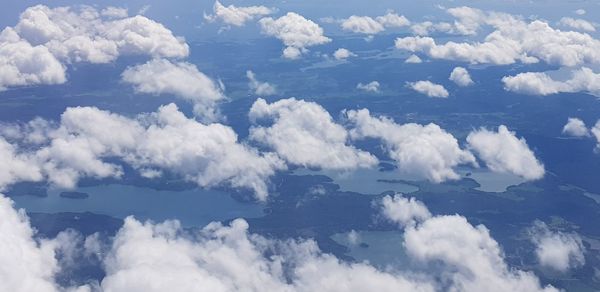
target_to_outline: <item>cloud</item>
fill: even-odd
[[[33,85],[44,84],[60,84],[66,82],[66,75],[65,68],[47,48],[43,46],[33,46],[26,41],[22,40],[14,30],[10,28],[5,28],[0,34],[0,91],[4,90],[8,87]]]
[[[246,24],[246,22],[250,21],[256,18],[271,14],[273,10],[267,7],[261,6],[237,7],[233,5],[226,6],[222,5],[219,1],[215,1],[213,8],[213,15],[204,15],[204,17],[207,21],[212,22],[219,20],[226,24],[240,27]]]
[[[568,118],[567,122],[563,128],[562,133],[570,136],[577,137],[585,137],[590,135],[590,133],[585,124],[581,119],[575,118]]]
[[[418,201],[413,197],[409,198],[405,198],[402,194],[397,194],[393,196],[385,196],[381,201],[381,212],[384,217],[402,227],[413,226],[417,223],[419,223],[431,218],[431,214],[427,208],[422,202]]]
[[[596,31],[595,26],[595,25],[590,22],[587,21],[582,19],[576,19],[569,17],[564,17],[560,19],[559,24],[565,27],[571,28],[577,30],[589,32],[593,32]]]
[[[122,74],[122,81],[133,85],[136,92],[158,95],[165,94],[171,94],[184,99],[194,104],[194,111],[196,115],[202,118],[206,121],[213,121],[218,120],[219,114],[216,105],[219,101],[226,99],[221,86],[217,83],[198,70],[195,65],[185,62],[174,62],[164,59],[155,59],[143,64],[130,67],[125,70]]]
[[[90,291],[94,290],[121,292],[180,290],[209,291],[233,291],[237,290],[306,292],[311,291],[410,291],[429,292],[445,290],[456,291],[558,291],[552,286],[542,287],[537,277],[531,273],[508,267],[498,244],[484,225],[472,226],[463,216],[432,216],[422,202],[397,196],[384,198],[393,209],[392,215],[404,207],[423,215],[414,224],[406,226],[403,242],[398,242],[399,252],[403,246],[409,259],[421,263],[423,267],[411,265],[410,270],[402,272],[392,269],[380,270],[367,263],[351,263],[322,252],[313,240],[276,240],[249,233],[249,224],[242,219],[233,220],[227,225],[213,222],[200,230],[184,230],[178,221],[166,221],[162,223],[141,222],[132,217],[125,218],[123,225],[101,255],[105,276],[100,283],[76,287],[60,287],[54,280],[55,273],[69,264],[69,258],[58,261],[56,250],[67,252],[67,257],[73,252],[98,252],[98,241],[92,236],[84,240],[76,234],[62,233],[56,238],[39,242],[33,239],[34,233],[23,211],[15,211],[10,200],[0,196],[0,220],[6,224],[0,225],[4,240],[0,240],[0,256],[11,269],[0,269],[0,289],[10,291]],[[73,249],[74,245],[82,245],[83,250]],[[435,265],[436,269],[428,269],[427,265]]]
[[[433,83],[429,81],[419,81],[415,82],[410,82],[406,84],[414,90],[429,97],[443,98],[447,98],[449,95],[448,91],[441,85]]]
[[[349,31],[356,33],[367,34],[376,34],[385,30],[385,28],[382,24],[370,17],[366,16],[357,16],[353,15],[348,18],[342,21],[341,26],[344,30]]]
[[[383,25],[383,26],[387,28],[392,27],[402,27],[410,25],[410,22],[405,16],[396,14],[397,13],[389,12],[388,13],[382,16],[380,16],[376,17],[376,21]]]
[[[348,132],[344,127],[334,122],[330,114],[318,104],[290,98],[268,104],[265,100],[259,99],[255,102],[249,112],[249,116],[255,125],[250,130],[250,139],[265,145],[275,150],[277,154],[290,163],[307,167],[316,167],[326,169],[348,170],[372,167],[378,163],[377,159],[369,153],[358,149],[348,144]],[[268,121],[273,123],[268,127],[261,126],[259,121]]]
[[[471,78],[469,73],[465,68],[461,67],[455,67],[451,73],[449,79],[458,85],[462,87],[471,86],[469,85],[475,84],[474,83]]]
[[[184,116],[173,103],[160,108],[157,112],[130,118],[92,107],[69,108],[62,114],[60,123],[46,130],[47,136],[43,142],[29,145],[24,139],[17,140],[11,144],[0,143],[0,157],[7,159],[8,164],[0,166],[0,173],[4,183],[8,184],[18,181],[38,181],[45,179],[53,185],[63,188],[73,188],[81,177],[100,178],[112,177],[119,178],[123,172],[120,164],[111,161],[119,160],[130,165],[142,174],[151,172],[156,176],[163,170],[179,176],[202,187],[211,187],[223,185],[253,190],[258,199],[265,200],[268,194],[268,178],[278,170],[286,168],[284,163],[273,153],[260,154],[257,150],[239,142],[236,133],[229,127],[217,123],[204,124]],[[23,145],[18,152],[15,145]]]
[[[359,16],[353,15],[345,19],[340,20],[341,26],[343,30],[349,31],[356,33],[371,35],[377,34],[381,32],[385,31],[386,28],[395,28],[400,27],[407,26],[411,23],[406,17],[399,15],[393,12],[389,12],[385,15],[374,18],[367,16]]]
[[[270,17],[260,19],[259,21],[263,33],[281,40],[286,47],[284,50],[284,57],[291,59],[299,58],[307,49],[308,47],[327,43],[331,41],[331,39],[323,35],[323,29],[317,24],[296,13],[290,12],[276,20]]]
[[[353,57],[357,55],[354,53],[344,48],[339,48],[341,49],[336,50],[333,55],[336,60],[344,60],[350,57]]]
[[[582,9],[578,9],[574,11],[575,14],[580,15],[584,15],[586,14],[586,10]]]
[[[393,120],[383,117],[372,117],[367,109],[347,111],[347,118],[354,127],[350,132],[352,139],[376,138],[381,140],[387,153],[396,163],[400,172],[419,179],[425,179],[435,182],[440,182],[453,179],[458,179],[459,175],[452,168],[462,164],[475,164],[475,157],[469,152],[460,148],[457,140],[451,135],[435,124],[421,125],[412,123],[406,124],[397,124]]]
[[[528,180],[534,180],[542,178],[545,173],[544,167],[536,158],[534,154],[529,148],[524,138],[517,138],[514,132],[510,132],[505,125],[500,125],[497,132],[490,131],[484,128],[473,131],[467,137],[468,146],[482,159],[490,170],[497,172],[508,172],[522,177]]]
[[[600,120],[596,122],[596,123],[590,130],[591,133],[593,134],[597,141],[596,150],[596,151],[600,151]]]
[[[33,239],[34,231],[31,227],[24,210],[14,210],[12,201],[2,195],[0,195],[0,233],[2,236],[0,240],[0,261],[4,264],[0,271],[0,290],[4,291],[25,292],[33,291],[46,292],[57,292],[63,290],[54,282],[54,277],[59,268],[58,263],[55,257],[55,251],[48,242],[40,242]]]
[[[380,84],[378,81],[373,81],[366,84],[360,83],[358,83],[356,88],[363,91],[376,93],[379,92]]]
[[[463,21],[465,32],[475,32],[480,25],[491,26],[494,30],[484,38],[482,42],[475,41],[469,42],[458,42],[450,41],[443,44],[437,44],[433,38],[420,36],[397,38],[396,43],[396,48],[412,52],[418,52],[426,54],[431,58],[460,61],[476,64],[489,64],[504,65],[518,62],[527,63],[533,63],[541,61],[554,65],[569,66],[576,66],[588,63],[597,63],[600,58],[600,41],[587,34],[573,31],[563,31],[552,28],[548,23],[538,20],[527,22],[519,18],[508,14],[491,12],[482,17],[468,17],[469,21]]]
[[[265,96],[274,95],[276,92],[276,88],[272,85],[266,82],[261,82],[256,79],[254,72],[253,72],[249,70],[245,73],[249,81],[249,86],[251,90],[253,90],[256,95]]]
[[[422,62],[421,58],[416,55],[412,54],[414,55],[409,56],[405,61],[405,63],[415,64],[422,63]]]
[[[530,240],[536,245],[535,253],[541,266],[547,268],[563,273],[571,269],[583,266],[585,262],[584,252],[585,248],[579,235],[575,233],[565,233],[558,231],[551,231],[547,225],[540,221],[536,221],[529,231]]]
[[[66,64],[77,62],[102,63],[112,62],[122,55],[146,55],[154,57],[181,58],[189,55],[189,48],[183,39],[175,36],[161,24],[142,16],[127,17],[127,11],[121,8],[109,7],[99,11],[90,6],[82,6],[78,9],[67,7],[50,8],[43,5],[37,5],[26,9],[20,16],[19,21],[15,26],[5,28],[0,35],[0,89],[8,87],[47,84],[60,84],[66,82]]]
[[[570,77],[567,79],[555,79],[545,72],[530,72],[520,73],[514,76],[506,76],[502,78],[505,90],[523,94],[538,95],[548,95],[560,93],[564,93],[585,92],[592,95],[600,97],[600,74],[593,72],[590,68],[582,67],[582,68],[570,70]]]
[[[501,249],[497,242],[491,237],[488,229],[484,225],[473,226],[464,217],[457,215],[449,216],[435,216],[415,226],[406,229],[404,237],[404,244],[407,254],[414,260],[424,263],[438,263],[442,265],[441,281],[450,287],[448,291],[559,291],[551,286],[542,287],[538,278],[532,273],[510,268],[505,263]]]

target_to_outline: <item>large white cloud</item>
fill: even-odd
[[[4,90],[8,87],[43,84],[60,84],[66,81],[65,67],[56,58],[44,45],[33,46],[29,43],[21,39],[14,30],[10,28],[6,28],[0,34],[0,91]]]
[[[407,51],[423,53],[433,58],[462,61],[471,63],[510,64],[517,62],[530,63],[541,61],[551,64],[566,66],[574,66],[589,63],[597,63],[600,58],[600,41],[588,34],[571,31],[563,31],[552,28],[548,23],[538,20],[527,22],[518,17],[501,13],[485,13],[483,17],[477,15],[483,12],[470,13],[466,10],[456,15],[463,15],[462,23],[465,32],[475,32],[480,25],[487,25],[493,27],[494,31],[487,35],[482,42],[473,41],[469,42],[460,42],[450,41],[440,45],[431,37],[405,37],[396,39],[396,47]]]
[[[560,79],[551,77],[548,73],[542,72],[532,72],[520,73],[514,76],[507,76],[502,78],[503,83],[506,90],[524,94],[539,95],[546,95],[555,94],[563,92],[569,93],[578,92],[585,92],[595,96],[600,96],[600,74],[593,72],[591,68],[584,67],[577,69],[570,70],[570,77],[567,79],[562,78]]]
[[[11,200],[0,194],[0,261],[2,264],[0,267],[0,290],[4,291],[25,292],[33,291],[46,292],[58,292],[59,288],[54,281],[54,276],[59,268],[56,261],[54,249],[47,244],[41,243],[33,239],[34,230],[30,227],[28,219],[23,210],[15,210]]]
[[[179,58],[189,55],[189,48],[183,39],[175,36],[161,24],[142,16],[127,17],[125,11],[110,7],[100,11],[90,6],[82,6],[77,9],[66,7],[50,8],[43,5],[37,5],[26,9],[20,16],[19,21],[15,26],[5,28],[0,36],[0,89],[5,87],[44,84],[60,84],[66,81],[65,64],[76,62],[105,63],[114,61],[121,55],[146,55],[156,57]]]
[[[247,22],[259,17],[271,14],[273,10],[267,7],[263,6],[259,6],[237,7],[233,5],[225,6],[218,1],[215,1],[213,8],[213,15],[204,15],[205,19],[211,22],[219,20],[228,25],[238,26],[243,26]]]
[[[458,85],[464,87],[472,85],[475,82],[473,82],[469,73],[465,68],[461,67],[455,67],[451,73],[449,79]]]
[[[411,82],[407,83],[408,86],[419,93],[427,95],[428,97],[445,98],[449,97],[449,92],[445,89],[443,85],[437,84],[430,81],[419,81],[415,82]]]
[[[308,47],[327,43],[332,40],[325,36],[322,28],[314,22],[305,18],[297,13],[290,12],[276,19],[270,17],[264,18],[259,21],[263,33],[267,35],[275,37],[281,40],[286,47],[284,51],[284,57],[291,59],[299,58],[307,49]]]
[[[565,272],[570,269],[579,267],[585,264],[585,259],[584,254],[585,248],[579,235],[575,233],[566,233],[558,231],[551,231],[547,225],[540,221],[536,221],[533,227],[529,229],[530,240],[535,244],[536,248],[535,252],[540,265],[543,267],[552,269],[559,272]]]
[[[127,68],[122,74],[122,80],[133,85],[136,92],[154,94],[172,94],[190,101],[194,104],[194,112],[205,121],[213,121],[218,120],[219,114],[216,106],[217,102],[226,98],[223,92],[222,86],[211,79],[203,73],[199,71],[195,65],[185,62],[174,62],[164,59],[155,59],[143,64]]]
[[[558,291],[551,286],[543,287],[532,273],[510,268],[505,262],[500,247],[483,225],[473,226],[462,216],[431,216],[423,204],[413,199],[391,198],[388,203],[395,208],[390,219],[394,219],[400,205],[408,204],[424,215],[406,228],[403,242],[398,242],[398,253],[404,247],[409,258],[425,265],[435,264],[437,268],[432,270],[411,266],[411,270],[402,272],[392,269],[380,270],[367,263],[349,263],[321,251],[313,240],[274,240],[248,233],[248,223],[240,218],[227,225],[212,223],[197,231],[184,230],[176,220],[162,223],[140,222],[131,217],[126,218],[122,227],[113,239],[106,252],[99,253],[106,275],[99,284],[64,288],[55,283],[54,275],[67,261],[57,261],[56,250],[68,251],[82,237],[60,235],[54,239],[39,242],[33,239],[33,231],[24,213],[15,211],[10,200],[0,196],[0,214],[2,234],[0,238],[0,256],[7,265],[0,272],[0,289],[10,291],[89,291],[97,288],[101,291],[123,292],[176,290],[183,291],[286,291],[294,292],[323,291],[418,291],[429,292],[445,290],[452,291]],[[95,239],[88,237],[85,241],[83,252],[99,251],[90,244]]]
[[[155,113],[141,115],[136,118],[130,118],[91,107],[68,108],[61,117],[60,123],[47,130],[47,137],[39,143],[27,143],[22,139],[17,139],[13,145],[2,144],[0,157],[7,160],[7,164],[0,166],[1,182],[8,184],[21,180],[30,181],[38,181],[45,178],[52,184],[65,188],[73,188],[81,177],[103,178],[108,177],[120,177],[122,173],[121,165],[107,162],[108,158],[119,158],[144,174],[150,172],[160,175],[161,170],[176,174],[205,188],[225,184],[238,188],[252,189],[261,201],[267,198],[267,179],[278,170],[286,167],[275,154],[261,154],[256,150],[238,142],[236,133],[230,128],[221,124],[203,124],[193,119],[186,118],[173,103],[162,107]],[[26,143],[20,152],[14,149],[19,143]]]
[[[483,128],[472,132],[468,135],[467,140],[469,146],[485,163],[490,170],[498,172],[506,172],[515,174],[529,180],[534,180],[542,178],[545,173],[544,165],[538,161],[533,152],[528,146],[524,138],[517,138],[514,132],[509,131],[505,125],[500,125],[497,132],[487,130]]]
[[[462,164],[475,164],[475,157],[468,151],[461,149],[455,138],[435,124],[421,125],[412,123],[406,124],[398,124],[390,119],[383,117],[372,117],[368,109],[347,111],[348,120],[355,126],[350,132],[353,139],[374,138],[381,140],[388,154],[396,163],[400,172],[413,176],[418,179],[425,179],[435,182],[440,182],[451,179],[458,179],[459,175],[452,168]]]
[[[377,159],[369,153],[358,149],[348,144],[348,131],[340,125],[335,123],[329,113],[319,105],[313,102],[308,102],[292,98],[277,101],[269,104],[264,99],[258,99],[253,105],[249,114],[251,120],[258,124],[263,120],[271,122],[270,127],[255,125],[250,130],[250,138],[253,140],[273,148],[281,157],[293,164],[309,167],[317,167],[327,169],[334,169],[349,170],[358,168],[371,167],[377,164]]]
[[[440,277],[442,282],[450,286],[449,291],[559,291],[551,286],[542,287],[539,280],[533,273],[509,268],[504,260],[502,250],[496,241],[491,237],[488,229],[484,225],[473,226],[464,217],[457,215],[450,216],[435,216],[414,227],[407,228],[404,237],[404,244],[407,253],[411,258],[424,263],[437,262],[443,265]]]

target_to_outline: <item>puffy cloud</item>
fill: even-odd
[[[14,210],[12,201],[0,194],[0,219],[2,223],[0,225],[0,260],[3,264],[0,270],[0,290],[4,291],[27,292],[31,291],[50,292],[58,292],[59,288],[54,281],[54,276],[59,268],[56,261],[54,249],[47,244],[39,242],[33,239],[34,231],[30,226],[28,219],[23,210]]]
[[[23,211],[15,211],[10,200],[0,196],[0,212],[2,235],[0,255],[9,268],[0,270],[0,289],[14,291],[90,291],[95,290],[121,292],[178,290],[183,291],[287,291],[291,292],[326,291],[410,291],[429,292],[445,290],[456,291],[558,291],[551,286],[542,287],[537,278],[531,273],[509,268],[505,262],[500,247],[483,225],[473,226],[462,216],[431,216],[423,204],[413,199],[387,198],[394,211],[389,213],[395,215],[400,209],[422,215],[417,223],[406,226],[404,241],[397,243],[400,249],[403,245],[409,258],[426,265],[433,264],[438,268],[432,270],[415,267],[411,271],[400,272],[392,269],[380,270],[366,263],[349,263],[322,252],[313,240],[272,240],[248,232],[248,223],[240,218],[227,225],[212,223],[197,231],[184,230],[176,220],[157,224],[140,222],[131,217],[126,218],[102,259],[105,276],[99,284],[65,288],[57,286],[53,277],[70,259],[57,261],[55,251],[74,252],[72,240],[79,240],[75,234],[61,234],[57,238],[39,243],[33,239],[33,232]],[[85,239],[83,252],[98,251],[98,241],[92,236]]]
[[[542,178],[545,172],[544,166],[537,160],[534,154],[529,148],[524,138],[517,138],[514,132],[510,132],[505,125],[500,125],[497,132],[490,131],[483,128],[472,132],[468,135],[467,140],[469,148],[476,152],[479,158],[483,160],[489,169],[498,172],[508,172],[522,177],[528,180],[534,180]]]
[[[79,62],[104,63],[114,61],[120,54],[141,54],[159,57],[180,58],[189,55],[189,47],[182,38],[175,37],[172,32],[161,24],[140,15],[121,19],[103,19],[101,14],[94,8],[86,6],[77,11],[67,7],[50,8],[42,5],[38,5],[29,8],[22,13],[15,29],[22,38],[35,45],[45,45],[58,59]]]
[[[340,60],[344,60],[350,57],[357,56],[354,53],[344,48],[339,48],[341,49],[336,50],[333,55],[335,59]]]
[[[582,9],[578,9],[574,11],[575,14],[580,15],[584,15],[586,14],[586,10]]]
[[[379,92],[380,83],[377,81],[373,81],[366,84],[361,83],[357,84],[357,89],[362,90],[368,92],[375,92],[373,93]]]
[[[60,84],[66,82],[66,77],[65,68],[45,46],[33,46],[26,41],[22,40],[14,30],[10,28],[6,28],[0,34],[0,91],[4,90],[8,87],[44,84]]]
[[[443,267],[440,277],[442,282],[449,286],[449,291],[559,291],[551,286],[542,287],[538,278],[532,273],[509,268],[505,262],[500,246],[490,235],[489,231],[484,225],[472,226],[464,217],[457,215],[451,216],[435,216],[415,226],[406,229],[404,237],[404,245],[409,256],[417,261],[425,263],[441,263]]]
[[[26,9],[21,15],[16,26],[4,28],[0,36],[0,89],[11,86],[19,86],[43,84],[60,84],[66,82],[65,67],[63,63],[81,62],[106,63],[114,61],[121,55],[141,54],[156,57],[180,58],[188,55],[190,49],[183,39],[175,36],[161,24],[142,16],[127,17],[127,10],[111,7],[99,11],[89,6],[83,6],[77,10],[66,7],[50,8],[43,5],[37,5]]]
[[[458,85],[464,87],[472,85],[474,83],[471,78],[469,73],[465,68],[461,67],[455,67],[451,73],[449,79]]]
[[[410,198],[406,198],[401,194],[397,194],[392,197],[388,195],[383,198],[381,202],[381,212],[384,217],[393,222],[402,226],[412,226],[419,222],[422,222],[428,219],[432,216],[427,207],[421,202],[416,200],[414,197]]]
[[[526,94],[537,95],[546,95],[555,94],[563,92],[569,93],[578,92],[585,92],[595,96],[600,96],[600,74],[593,72],[590,68],[582,67],[582,68],[571,70],[569,78],[560,80],[552,78],[548,73],[542,72],[527,72],[518,74],[514,76],[506,76],[502,78],[504,84],[505,90]]]
[[[504,64],[511,64],[519,61],[525,63],[533,63],[541,60],[550,64],[569,66],[581,65],[587,63],[597,63],[600,58],[600,41],[587,34],[578,32],[556,30],[545,22],[538,20],[527,22],[511,15],[493,12],[487,14],[483,17],[478,17],[476,13],[464,13],[474,15],[466,18],[462,21],[465,32],[475,32],[479,25],[488,25],[493,27],[494,31],[487,35],[482,42],[458,42],[450,41],[444,44],[437,44],[433,38],[427,37],[405,37],[396,39],[396,48],[404,50],[423,53],[433,58],[462,61],[471,63]]]
[[[380,271],[367,264],[361,263],[352,264],[343,262],[331,255],[323,254],[313,241],[297,242],[293,241],[283,242],[268,240],[260,236],[247,233],[248,224],[240,219],[232,221],[228,227],[215,222],[210,224],[197,234],[189,236],[181,236],[185,231],[174,221],[154,225],[150,223],[141,223],[132,218],[128,218],[116,237],[109,256],[105,262],[107,274],[100,286],[106,291],[163,291],[175,288],[180,291],[290,291],[364,291],[368,290],[387,291],[435,291],[430,283],[399,274]],[[268,250],[273,256],[265,255]]]
[[[445,11],[456,19],[452,23],[446,22],[442,22],[434,23],[430,21],[426,21],[412,25],[411,28],[414,34],[422,36],[426,36],[435,31],[459,35],[475,35],[483,23],[486,23],[486,15],[483,11],[469,7],[464,6],[458,7],[448,9]]]
[[[567,122],[563,128],[562,133],[570,136],[579,137],[583,137],[591,135],[585,124],[581,119],[575,118],[568,118]]]
[[[214,15],[204,15],[205,19],[211,22],[219,20],[228,25],[238,26],[243,26],[247,22],[259,17],[271,14],[273,10],[267,7],[261,6],[237,7],[233,5],[226,6],[222,5],[218,0],[214,4],[213,9]]]
[[[264,99],[258,99],[253,105],[249,113],[250,119],[256,123],[262,120],[272,121],[271,127],[253,126],[250,130],[250,138],[253,140],[273,148],[279,156],[293,164],[311,167],[346,170],[376,166],[378,160],[368,152],[362,151],[348,144],[348,131],[340,125],[335,123],[329,113],[319,105],[315,103],[292,98],[277,101],[269,104]]]
[[[383,31],[387,28],[392,27],[401,27],[409,25],[410,21],[405,17],[389,11],[386,15],[376,17],[375,19],[371,17],[367,16],[359,16],[353,15],[346,19],[340,20],[342,29],[356,33],[371,35],[377,34]]]
[[[137,93],[160,94],[171,94],[186,99],[194,104],[194,111],[197,115],[207,121],[213,121],[217,120],[219,115],[216,107],[216,103],[226,98],[223,93],[222,86],[214,81],[198,70],[195,65],[185,62],[174,62],[164,59],[155,59],[143,64],[127,68],[122,74],[122,80],[133,85]]]
[[[592,32],[596,31],[595,26],[595,25],[590,22],[587,21],[582,19],[576,19],[569,17],[563,17],[559,22],[560,25],[574,29],[582,31]]]
[[[48,135],[45,142],[31,145],[27,144],[21,148],[29,150],[18,153],[13,146],[5,145],[0,156],[10,163],[0,166],[0,172],[5,178],[6,184],[18,180],[40,180],[39,174],[33,171],[27,172],[23,163],[30,163],[28,167],[41,169],[41,175],[51,183],[64,188],[73,188],[81,177],[101,178],[122,176],[121,165],[105,161],[111,158],[118,158],[144,174],[151,173],[158,175],[160,170],[168,171],[203,187],[210,187],[226,184],[236,188],[246,188],[254,191],[258,199],[265,200],[268,194],[267,180],[278,170],[286,167],[274,153],[260,154],[254,149],[238,142],[236,133],[229,127],[215,123],[206,125],[185,117],[174,104],[161,107],[156,113],[145,114],[133,119],[91,107],[69,108],[62,114],[60,124],[47,130]]]
[[[245,73],[249,81],[249,85],[250,89],[252,89],[256,95],[264,96],[273,95],[276,93],[276,88],[272,85],[266,82],[261,82],[256,79],[254,72],[253,72],[249,70]]]
[[[405,16],[397,14],[392,12],[388,12],[388,13],[382,16],[380,16],[376,17],[376,21],[383,25],[385,27],[401,27],[410,25],[410,22]]]
[[[414,55],[409,56],[405,61],[405,63],[415,64],[422,63],[422,59],[416,55],[412,54]]]
[[[342,21],[341,26],[344,30],[351,31],[355,33],[370,34],[376,34],[385,30],[384,26],[380,23],[372,18],[367,16],[357,16],[353,15],[348,18]]]
[[[418,92],[427,95],[428,97],[447,98],[449,95],[448,91],[441,85],[433,83],[429,81],[418,81],[416,82],[411,82],[407,83],[409,87]]]
[[[451,179],[458,179],[459,175],[452,168],[462,164],[475,164],[475,157],[469,152],[460,148],[457,140],[451,135],[435,124],[421,125],[412,123],[400,125],[385,117],[372,117],[367,109],[347,111],[347,118],[355,126],[350,132],[353,139],[374,138],[381,139],[388,154],[396,163],[400,172],[421,179],[425,179],[435,182],[440,182]]]
[[[575,233],[565,233],[558,231],[551,231],[546,224],[540,221],[536,221],[533,227],[529,229],[530,240],[535,244],[536,248],[535,252],[539,262],[542,267],[549,268],[561,272],[565,272],[570,269],[579,267],[584,265],[585,261],[584,252],[585,248],[579,235]]]
[[[312,21],[307,19],[300,15],[292,12],[290,12],[276,20],[270,17],[263,18],[259,21],[263,33],[267,35],[275,37],[281,40],[286,47],[284,50],[284,57],[291,59],[295,59],[300,57],[307,47],[327,43],[331,41],[331,39],[323,35],[323,29],[317,24]]]

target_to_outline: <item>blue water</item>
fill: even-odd
[[[29,212],[54,213],[65,212],[89,212],[106,215],[118,218],[123,218],[132,215],[141,220],[163,221],[169,219],[178,219],[184,227],[203,226],[213,221],[224,220],[241,217],[252,218],[263,216],[263,207],[259,204],[237,202],[228,194],[221,191],[198,189],[183,191],[163,191],[127,185],[111,184],[80,188],[75,191],[89,194],[89,198],[81,199],[62,198],[58,190],[48,190],[48,197],[26,196],[12,197],[17,207],[25,209]]]

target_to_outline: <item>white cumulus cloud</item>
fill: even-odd
[[[172,62],[166,59],[155,59],[143,64],[130,67],[125,70],[122,74],[122,81],[133,85],[136,92],[158,95],[163,94],[171,94],[189,101],[194,104],[194,113],[206,121],[213,121],[218,120],[219,114],[215,104],[226,98],[220,85],[198,70],[195,65],[185,62]]]
[[[559,272],[565,272],[571,269],[579,267],[585,264],[585,259],[584,254],[585,248],[579,235],[575,233],[566,233],[558,231],[551,231],[547,225],[540,221],[536,221],[533,227],[529,229],[530,240],[535,244],[536,248],[535,252],[540,265],[543,267],[552,269]]]
[[[250,130],[250,138],[253,140],[273,148],[281,157],[293,164],[309,167],[317,167],[327,169],[350,170],[358,168],[366,168],[375,166],[378,161],[374,156],[367,152],[358,149],[348,144],[348,131],[340,125],[335,123],[329,113],[319,105],[313,102],[308,102],[292,98],[277,101],[270,104],[259,98],[253,105],[249,113],[250,119],[256,123],[265,120],[273,123],[270,127],[255,125]]]
[[[336,60],[344,60],[350,57],[353,57],[357,55],[347,49],[343,48],[339,48],[341,49],[336,50],[333,55]]]
[[[567,122],[563,128],[562,133],[570,136],[577,137],[583,137],[591,135],[585,124],[581,119],[575,118],[568,118]]]
[[[284,57],[291,59],[299,58],[307,49],[308,47],[327,43],[332,40],[325,36],[322,28],[314,22],[305,18],[297,13],[291,12],[276,19],[269,17],[260,19],[259,23],[264,34],[280,39],[286,47],[284,50]]]
[[[483,128],[472,132],[468,135],[467,140],[469,146],[485,163],[490,170],[498,172],[508,172],[522,177],[528,180],[534,180],[542,178],[545,173],[544,165],[538,161],[533,152],[529,147],[524,138],[517,138],[514,132],[509,131],[505,125],[500,125],[497,132],[488,130]]]
[[[464,87],[474,84],[469,73],[465,68],[461,67],[455,67],[451,73],[449,79],[458,85]]]
[[[595,96],[600,96],[600,74],[594,72],[589,68],[584,67],[577,69],[570,70],[570,77],[566,78],[555,79],[545,72],[530,72],[520,73],[514,76],[506,76],[502,78],[505,90],[520,93],[534,95],[550,95],[565,92],[563,93],[585,92]]]
[[[375,138],[381,140],[387,153],[396,163],[400,172],[412,176],[418,179],[425,179],[435,182],[439,182],[460,178],[453,168],[462,164],[475,164],[475,157],[468,151],[461,149],[455,137],[445,131],[435,124],[421,125],[412,123],[406,124],[397,124],[393,120],[383,117],[373,117],[367,109],[347,111],[347,117],[354,127],[350,132],[353,139]]]
[[[448,91],[441,85],[433,83],[429,81],[419,81],[415,82],[410,82],[406,84],[414,90],[429,97],[443,98],[447,98],[449,95]]]
[[[247,22],[259,17],[265,16],[273,13],[273,10],[267,7],[263,6],[259,6],[237,7],[234,5],[225,6],[218,1],[215,1],[213,8],[213,15],[204,15],[204,17],[207,21],[212,22],[219,20],[228,25],[238,26],[243,26]]]

